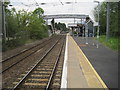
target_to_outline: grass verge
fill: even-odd
[[[106,41],[106,36],[105,35],[101,35],[99,39],[100,42],[104,45],[110,48],[115,51],[120,51],[120,47],[119,49],[120,43],[119,42],[120,38],[116,37],[110,37],[108,41]]]

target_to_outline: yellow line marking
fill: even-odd
[[[103,81],[99,75],[93,67],[92,65],[87,58],[83,52],[74,40],[71,36],[70,36],[75,44],[76,44],[78,49],[83,55],[92,69],[97,77],[98,79],[101,83],[103,87],[108,89],[108,88]]]

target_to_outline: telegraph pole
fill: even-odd
[[[108,41],[109,37],[110,25],[110,2],[107,2],[107,22],[106,26],[107,24],[106,29],[106,41]]]
[[[0,40],[3,40],[1,39],[2,35],[2,1],[0,1]]]
[[[100,27],[99,29],[100,25],[99,20],[101,19],[99,19],[100,7],[100,2],[98,2],[98,30],[97,34],[98,32],[97,37],[99,42],[99,35],[100,35],[99,31]],[[97,43],[97,49],[99,47],[99,43]]]
[[[98,43],[99,39],[99,34],[100,36],[99,31],[100,23],[99,22],[99,18],[100,6],[100,2],[99,1],[95,1],[93,2],[98,3],[98,24],[97,37],[97,48],[99,48],[99,41]]]

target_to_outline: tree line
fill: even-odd
[[[62,23],[58,22],[60,23],[55,23],[55,28],[62,31],[67,31],[67,28],[65,23]]]
[[[67,29],[66,24],[64,23],[57,22],[59,23],[55,22],[54,17],[51,22],[51,24],[53,27],[54,28],[58,29],[56,30],[66,31]]]
[[[114,37],[118,37],[120,34],[119,30],[118,29],[119,16],[117,15],[120,15],[119,6],[120,2],[111,2],[110,5],[110,36]],[[103,2],[100,6],[100,33],[101,35],[105,35],[106,33],[106,28],[107,14],[107,2]],[[94,9],[95,22],[96,20],[96,23],[98,19],[97,12],[98,14],[98,9],[97,11],[98,7],[97,5]]]
[[[3,50],[5,47],[5,49],[12,46],[15,47],[23,44],[29,39],[33,39],[33,40],[37,39],[41,39],[48,36],[48,29],[46,23],[45,25],[45,20],[43,18],[44,10],[42,8],[38,8],[33,11],[28,11],[30,12],[23,10],[25,9],[17,11],[15,8],[9,9],[7,8],[10,3],[11,2],[6,2],[5,5],[5,19],[6,33],[7,41],[5,42],[3,42]]]

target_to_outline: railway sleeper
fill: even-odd
[[[49,63],[45,64],[41,64],[40,66],[42,67],[43,66],[54,66],[54,64],[50,64]]]
[[[51,69],[52,71],[53,67],[48,67],[50,68],[46,67],[41,68],[43,67],[39,67],[35,70],[46,70]]]
[[[27,89],[28,90],[28,88],[31,90],[31,89],[40,90],[42,89],[43,90],[45,89],[46,85],[40,85],[42,86],[36,85],[22,85],[22,88],[20,89],[25,90]]]
[[[52,72],[52,69],[47,69],[45,70],[36,70],[36,72]]]
[[[62,74],[62,72],[61,71],[57,71],[56,74]]]
[[[37,74],[51,74],[52,71],[35,71],[32,73]]]
[[[31,83],[24,83],[22,86],[22,87],[27,88],[45,88],[47,85],[47,83],[33,83],[29,82]]]
[[[56,82],[52,83],[51,89],[52,88],[60,88],[60,83]]]
[[[49,75],[31,75],[31,78],[49,78],[51,76]]]
[[[37,68],[37,71],[52,71],[52,68]]]
[[[53,69],[53,66],[41,66],[36,69],[38,69],[42,68],[49,69]]]
[[[29,80],[29,79],[24,82],[26,83],[47,83],[48,82],[47,78],[46,80],[34,79]]]
[[[52,62],[43,62],[40,64],[55,64]]]

